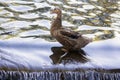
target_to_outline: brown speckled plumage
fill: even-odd
[[[61,18],[62,12],[59,8],[55,8],[54,10],[51,10],[51,13],[53,13],[57,14],[57,16],[53,22],[52,23],[50,31],[51,35],[55,38],[56,38],[57,41],[63,45],[65,49],[70,50],[80,50],[78,49],[85,47],[90,41],[91,43],[91,39],[84,37],[80,34],[77,32],[72,31],[68,29],[63,28],[62,25],[62,19],[61,21],[62,16]]]

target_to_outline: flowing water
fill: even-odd
[[[1,70],[0,75],[1,73],[0,80],[2,76],[3,77],[2,80],[120,80],[120,74],[118,73],[102,73],[91,71],[87,72],[89,71],[83,72],[73,72],[75,71],[71,72],[70,71],[64,72],[58,72],[60,73],[56,72],[49,72],[51,71],[47,72],[48,71],[44,72],[28,72],[30,73],[26,72],[21,72],[17,71],[13,72],[7,71],[8,72],[2,71]]]
[[[120,69],[120,60],[119,56],[120,52],[120,1],[118,0],[0,0],[0,71],[0,80],[120,80],[119,67]],[[50,31],[51,22],[56,15],[50,14],[50,10],[58,6],[62,11],[62,23],[64,27],[69,28],[82,34],[93,39],[94,41],[86,46],[86,47],[78,51],[66,53],[62,51],[62,47],[50,34],[49,29]]]

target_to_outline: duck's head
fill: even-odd
[[[61,14],[61,10],[58,8],[53,8],[55,9],[51,10],[51,13],[56,13],[54,14],[60,15]]]

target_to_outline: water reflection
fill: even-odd
[[[53,53],[54,54],[50,55],[51,60],[52,58],[53,64],[61,64],[59,63],[66,64],[71,64],[84,63],[88,62],[89,60],[86,56],[85,50],[84,52],[82,49],[81,49],[77,51],[72,51],[65,53],[67,52],[63,51],[63,47],[52,47],[51,49]]]

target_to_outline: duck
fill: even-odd
[[[59,8],[53,8],[55,9],[51,9],[50,13],[53,14],[57,14],[56,18],[52,21],[50,31],[51,36],[55,38],[60,44],[62,44],[64,50],[69,51],[74,50],[78,50],[84,47],[89,43],[92,42],[92,39],[89,38],[81,35],[79,32],[74,31],[70,29],[64,28],[62,25],[62,10]]]

